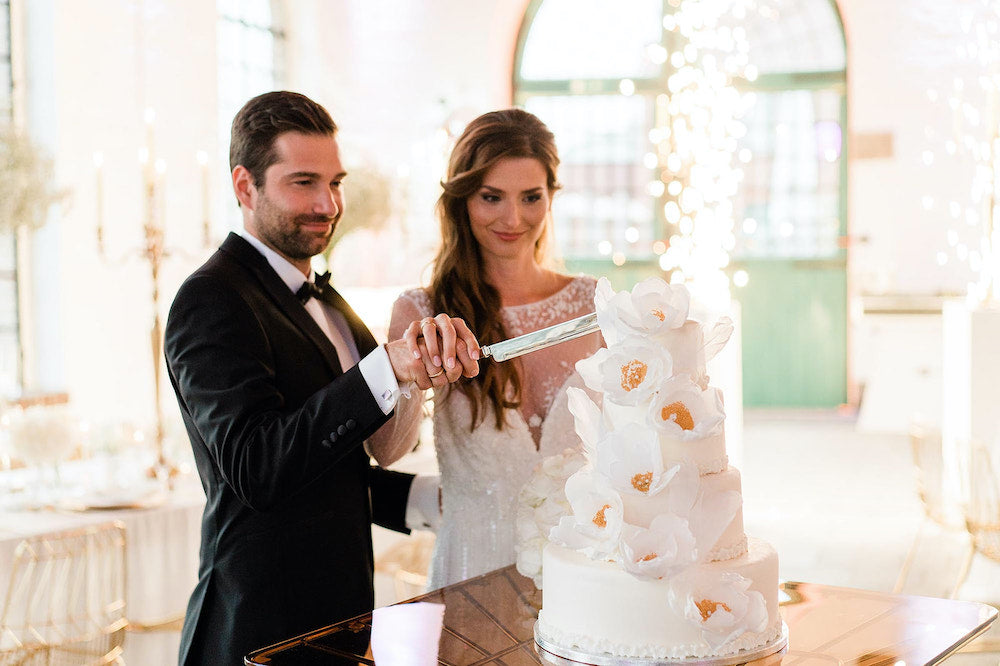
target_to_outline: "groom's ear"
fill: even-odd
[[[242,165],[237,165],[232,172],[232,180],[234,192],[239,202],[241,208],[251,211],[255,209],[255,202],[257,193],[257,189],[254,183],[254,178],[247,168]]]

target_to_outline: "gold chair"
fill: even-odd
[[[969,486],[969,500],[964,508],[966,529],[969,535],[969,546],[953,596],[957,593],[968,576],[976,553],[1000,564],[1000,475],[1000,451],[993,450],[981,441],[973,440],[970,445]],[[992,632],[968,645],[962,652],[1000,652],[1000,638],[991,638]],[[995,599],[991,605],[998,605]]]
[[[15,552],[9,585],[0,617],[0,666],[57,665],[75,666],[120,663],[127,623],[125,612],[125,528],[123,523],[116,521],[82,529],[26,539],[19,544]]]
[[[968,575],[974,557],[977,552],[994,561],[1000,562],[1000,479],[997,475],[1000,471],[999,452],[995,452],[981,442],[974,441],[970,448],[969,491],[969,501],[965,508],[965,525],[970,537],[969,549],[963,565],[961,577],[956,592]]]
[[[375,571],[393,576],[396,601],[402,601],[424,593],[427,582],[427,574],[435,542],[435,534],[424,531],[415,531],[407,539],[401,539],[395,544],[376,557]]]
[[[949,519],[949,515],[944,497],[943,484],[944,475],[942,434],[939,430],[914,425],[909,436],[918,494],[924,513],[924,517],[919,526],[905,558],[893,589],[893,593],[900,593],[903,589],[916,556],[926,526],[930,523],[953,532],[959,532],[963,527],[957,522]],[[954,586],[956,592],[967,574],[961,572]]]

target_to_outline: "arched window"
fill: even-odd
[[[284,62],[285,34],[283,30],[281,4],[273,0],[218,0],[217,48],[218,70],[218,158],[224,171],[228,171],[229,140],[233,118],[246,101],[258,94],[282,88],[284,80]],[[239,210],[235,207],[230,187],[219,188],[220,207],[228,230],[242,226]]]
[[[565,188],[554,202],[556,240],[569,269],[611,276],[625,286],[648,274],[692,272],[674,253],[683,249],[735,284],[732,294],[744,307],[744,393],[747,404],[840,404],[846,399],[846,255],[839,240],[846,232],[845,121],[846,52],[843,31],[834,0],[702,0],[637,0],[611,4],[598,0],[532,0],[522,25],[514,68],[515,103],[539,115],[555,133],[563,163],[560,174]],[[718,152],[689,156],[687,166],[667,163],[680,152],[670,137],[679,129],[708,126],[714,113],[711,95],[703,96],[700,109],[684,103],[671,76],[692,67],[707,81],[728,66],[727,53],[747,63],[741,76],[729,77],[728,88],[740,92],[742,113],[724,129],[732,138],[731,160],[719,160]],[[705,205],[700,195],[686,202],[682,193],[697,170],[730,174],[714,206]],[[755,347],[768,345],[758,334],[773,336],[774,321],[795,321],[795,339],[786,341],[778,361]],[[775,304],[780,288],[793,289],[799,297]],[[712,230],[710,252],[691,250]],[[822,367],[799,363],[799,355],[822,359]],[[722,5],[731,10],[710,19],[707,8]],[[812,373],[823,373],[834,380],[825,386]],[[830,348],[816,352],[816,335]],[[685,29],[692,24],[702,31],[697,38]]]

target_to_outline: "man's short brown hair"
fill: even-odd
[[[287,131],[316,135],[335,135],[337,127],[327,110],[322,106],[302,94],[286,91],[275,91],[262,94],[249,100],[236,115],[232,123],[230,153],[230,170],[241,164],[252,175],[254,187],[263,187],[266,169],[276,162],[278,157],[274,148],[275,139]]]

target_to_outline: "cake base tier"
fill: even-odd
[[[769,543],[751,537],[747,554],[731,560],[695,565],[680,578],[656,580],[640,580],[623,571],[618,564],[591,560],[581,553],[549,542],[543,553],[543,601],[538,620],[539,630],[552,644],[566,646],[584,653],[661,659],[665,660],[697,658],[708,659],[746,652],[771,643],[781,634],[782,622],[778,606],[778,556]],[[690,616],[690,604],[700,599],[725,599],[723,580],[747,585],[746,594],[759,593],[766,616],[760,631],[747,630],[739,634],[736,625],[706,625],[704,616],[699,620]],[[738,594],[729,601],[747,612]],[[734,630],[738,632],[727,638],[722,638]]]
[[[754,666],[766,666],[772,664],[779,664],[787,649],[788,641],[788,627],[782,622],[780,634],[769,643],[747,650],[743,650],[731,655],[715,657],[696,657],[681,659],[665,659],[648,657],[621,657],[608,654],[592,654],[583,652],[576,648],[563,647],[546,637],[536,621],[534,629],[535,642],[543,663],[558,666],[570,666],[577,664],[588,666],[733,666],[772,657],[768,660],[760,662]]]

